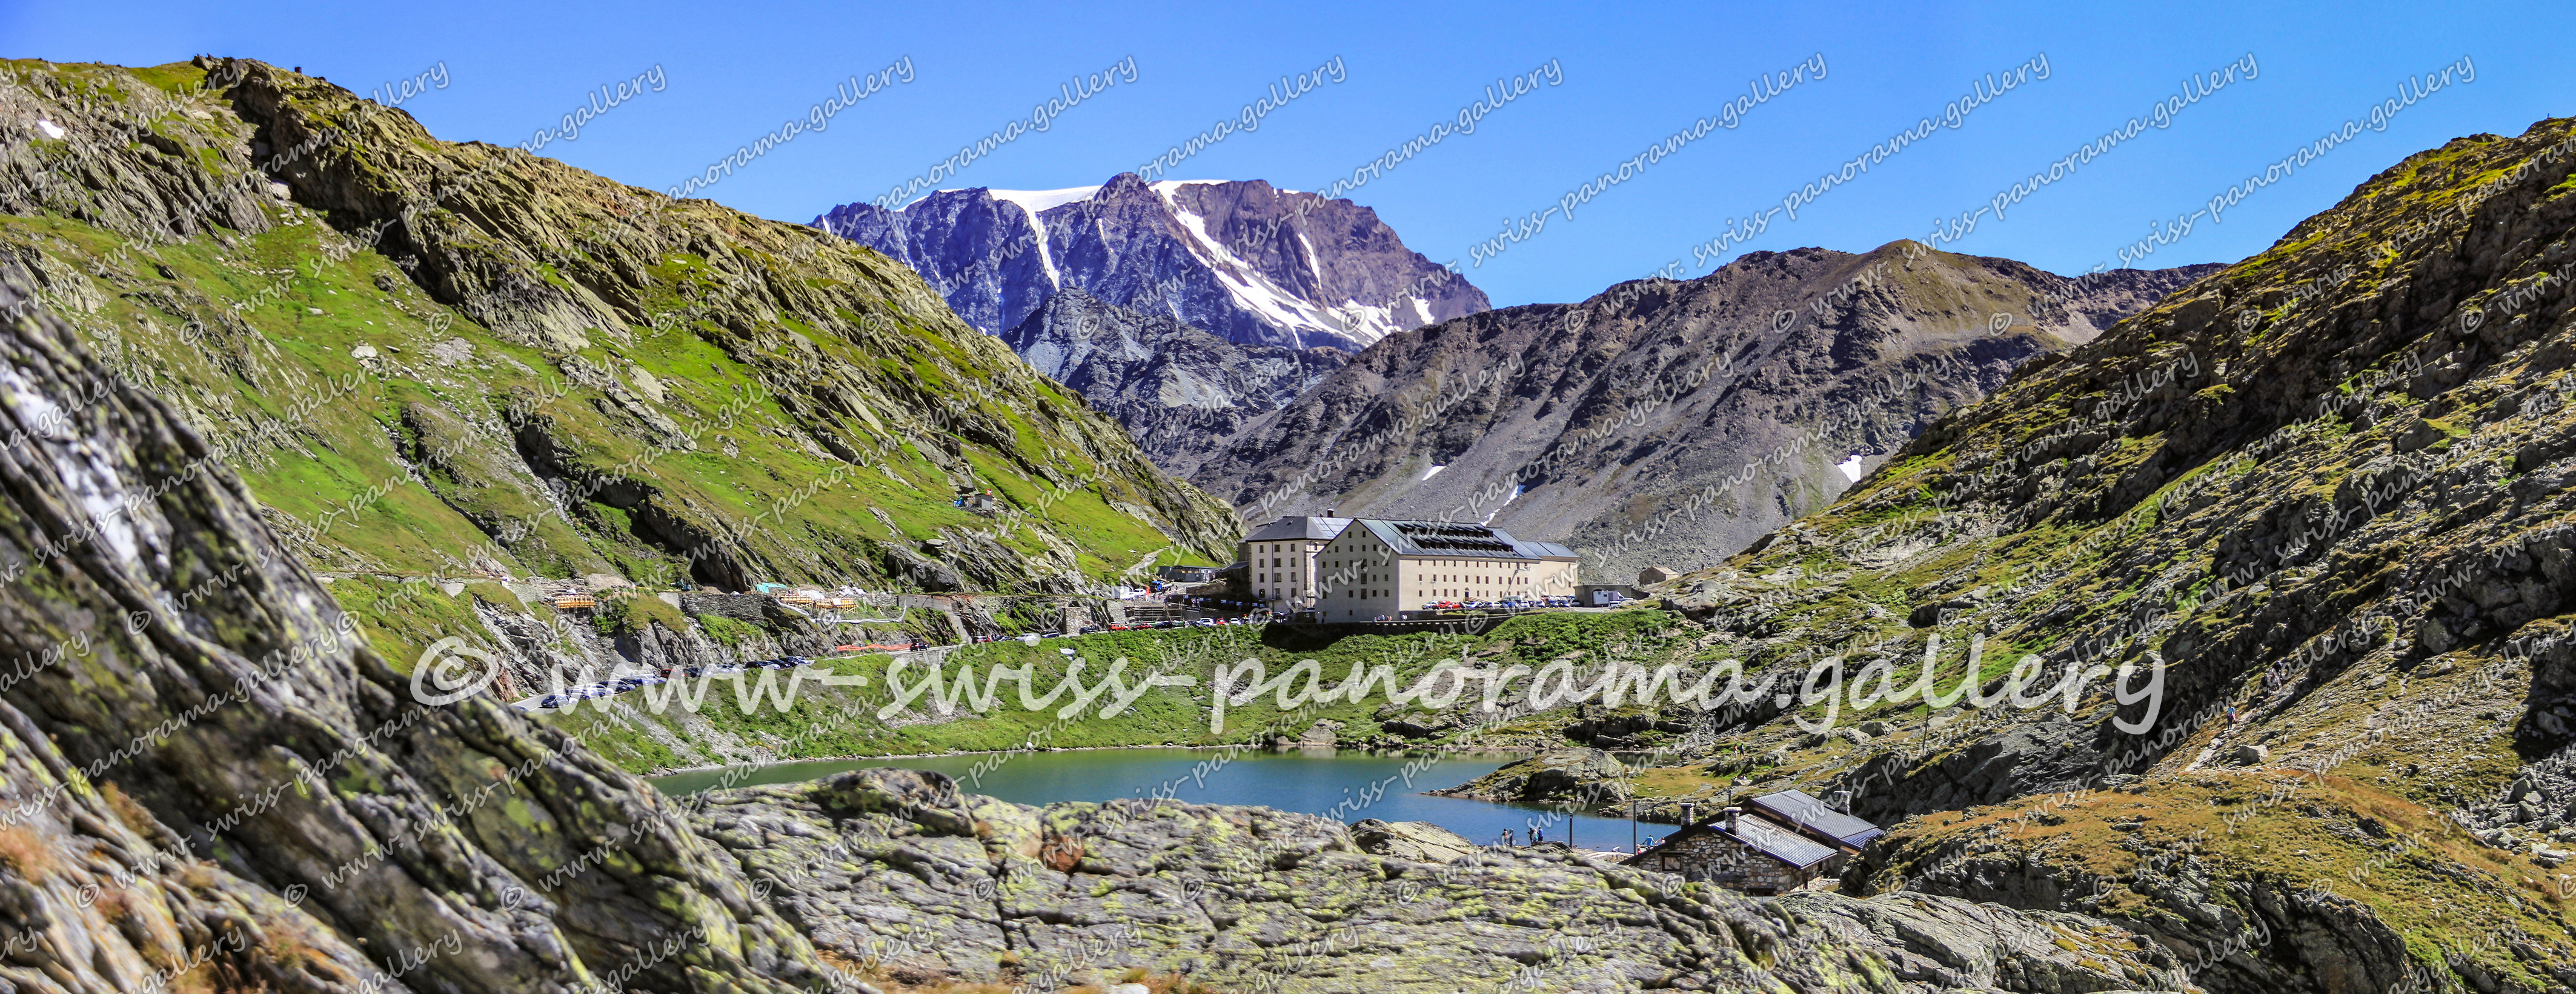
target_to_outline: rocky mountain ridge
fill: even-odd
[[[2575,673],[2576,522],[2576,294],[2576,120],[2546,119],[2519,136],[2472,135],[2405,158],[2254,256],[2194,282],[2087,343],[2026,362],[1989,396],[1944,416],[1828,506],[1725,561],[1649,589],[1697,626],[1640,657],[1743,678],[1747,691],[1705,710],[1669,706],[1549,720],[1563,732],[1585,725],[1657,751],[1557,793],[1585,805],[1623,785],[1664,816],[1788,788],[1850,797],[1851,811],[1889,828],[1842,881],[1847,894],[1928,894],[2080,915],[2133,930],[2182,959],[2190,982],[2225,991],[2558,991],[2576,987],[2576,933],[2562,867],[2576,855],[2570,760]]]
[[[1334,347],[1293,348],[1229,343],[1170,318],[1149,315],[1101,301],[1081,289],[1069,287],[1058,292],[1000,338],[1040,373],[1050,376],[1126,427],[1159,467],[1185,479],[1200,460],[1239,433],[1247,423],[1287,405],[1350,358]]]
[[[121,384],[161,396],[208,446],[176,472],[239,471],[261,517],[321,579],[371,650],[406,667],[437,658],[477,660],[492,694],[513,700],[622,675],[830,652],[841,644],[936,642],[1063,627],[1067,614],[1156,563],[1223,556],[1235,531],[1226,509],[1154,468],[1123,430],[954,317],[910,272],[800,226],[764,222],[699,201],[674,202],[513,150],[438,142],[406,117],[309,78],[246,61],[205,60],[144,70],[20,61],[0,69],[0,261],[18,267],[30,298],[68,321],[105,365],[85,397]],[[630,768],[775,755],[776,744],[701,720],[669,738],[676,755],[616,753]],[[867,591],[866,609],[819,612],[861,622],[824,624],[739,592],[761,582]],[[993,495],[962,507],[963,487]]]
[[[1235,344],[1355,351],[1388,334],[1488,309],[1487,298],[1462,277],[1409,250],[1370,208],[1253,181],[1150,183],[1125,172],[1098,186],[1048,191],[942,190],[897,210],[859,202],[836,207],[813,221],[817,228],[865,245],[922,274],[967,322],[997,336],[1017,326],[1062,288],[1080,289],[1099,300],[1148,315],[1166,316]]]
[[[2066,280],[2008,260],[1952,255],[1902,241],[1859,256],[1820,249],[1752,253],[1696,281],[1654,279],[1621,284],[1581,304],[1508,307],[1382,339],[1278,413],[1253,421],[1191,476],[1253,520],[1316,513],[1486,522],[1535,539],[1567,542],[1584,554],[1588,580],[1622,583],[1645,565],[1702,566],[1830,499],[1949,409],[1985,395],[2021,363],[2091,339],[2119,318],[2215,267],[2119,272],[2069,296]]]
[[[669,201],[509,148],[437,142],[408,117],[314,80],[253,63],[221,62],[133,71],[21,61],[5,64],[12,141],[0,163],[0,249],[32,273],[40,296],[76,323],[125,379],[163,392],[250,477],[270,516],[315,566],[344,572],[477,579],[605,577],[658,587],[687,581],[741,591],[760,581],[903,589],[1092,593],[1158,550],[1222,556],[1236,527],[1220,505],[1157,471],[1121,430],[952,315],[910,272],[807,228],[758,221],[702,201]],[[992,509],[958,507],[960,490],[993,491]]]

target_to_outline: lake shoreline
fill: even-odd
[[[1134,797],[1201,805],[1257,807],[1315,815],[1346,824],[1361,818],[1428,822],[1480,843],[1509,837],[1628,842],[1638,829],[1603,813],[1445,796],[1431,793],[1475,780],[1530,755],[1530,750],[1488,746],[1430,747],[1406,750],[1346,747],[1198,746],[1145,745],[977,751],[848,759],[819,758],[713,768],[653,781],[655,789],[678,801],[745,787],[786,785],[796,791],[854,769],[889,766],[936,772],[955,780],[958,790],[1030,807],[1069,803],[1104,804]]]
[[[754,763],[733,763],[669,768],[635,774],[648,781],[697,773],[720,772],[749,766],[754,769],[805,762],[852,762],[877,759],[913,759],[1141,749],[1178,749],[1205,751],[1258,749],[1267,751],[1292,752],[1307,748],[1343,748],[1323,745],[1307,747],[1244,743],[1223,745],[1146,744],[987,750],[960,750],[930,753],[881,754],[803,757],[771,760]],[[1488,753],[1524,756],[1537,754],[1545,750],[1505,747],[1458,747],[1427,746],[1400,750],[1351,748],[1345,751],[1385,752],[1397,754],[1424,753]]]

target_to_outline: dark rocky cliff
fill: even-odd
[[[1256,418],[1285,406],[1347,360],[1348,354],[1328,346],[1303,349],[1229,343],[1170,318],[1150,315],[1106,303],[1076,287],[1058,292],[1001,338],[1036,369],[1083,396],[1093,408],[1120,421],[1161,468],[1183,478]]]

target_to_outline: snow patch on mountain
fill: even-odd
[[[1027,216],[1032,229],[1042,268],[1052,289],[1062,290],[1063,282],[1049,250],[1047,231],[1041,215],[1043,211],[1065,204],[1088,200],[1100,189],[1099,185],[1043,191],[986,190],[993,199],[1018,205]]]
[[[1470,283],[1409,249],[1366,206],[1273,188],[1263,181],[1171,180],[1150,183],[1123,173],[1100,185],[1040,190],[944,189],[893,212],[865,204],[842,205],[816,221],[818,227],[873,247],[923,273],[962,317],[985,331],[1000,335],[1057,293],[1080,288],[1118,306],[1163,314],[1238,344],[1358,350],[1395,333],[1485,310],[1490,304]]]
[[[1066,204],[1090,199],[1102,187],[1096,185],[1041,191],[1032,191],[989,189],[985,191],[992,198],[1017,204],[1033,214]]]

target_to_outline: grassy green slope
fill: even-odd
[[[879,588],[918,583],[901,561],[944,537],[949,568],[968,588],[1066,591],[1116,574],[1149,553],[1201,561],[1225,555],[1229,514],[1193,489],[1155,474],[1121,431],[949,314],[909,271],[816,232],[742,216],[703,201],[673,202],[511,150],[437,142],[399,113],[379,111],[332,86],[249,62],[216,65],[217,89],[196,64],[137,69],[0,61],[0,81],[36,96],[72,134],[11,149],[0,167],[0,250],[34,269],[47,295],[128,378],[178,403],[318,568],[420,575],[621,575],[652,586],[695,571],[701,581],[853,581]],[[278,175],[296,189],[294,203],[267,197],[252,156],[331,126],[346,132]],[[954,486],[993,488],[1008,508],[989,518],[950,505]],[[648,199],[659,216],[623,226],[613,214]],[[189,215],[190,192],[214,205]]]

